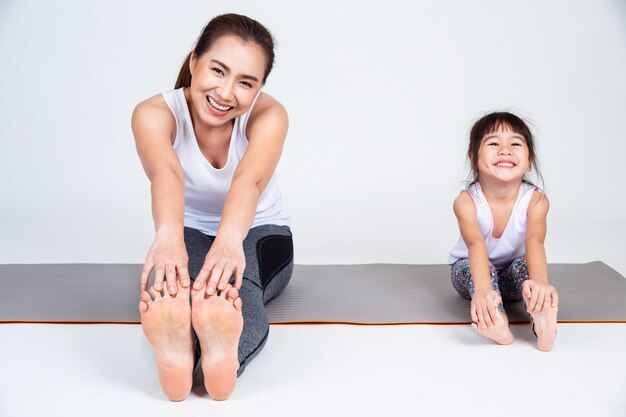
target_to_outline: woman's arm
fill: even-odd
[[[194,288],[199,289],[208,280],[206,292],[211,295],[217,290],[224,289],[231,276],[235,274],[235,287],[240,288],[242,284],[245,261],[242,244],[254,220],[259,197],[269,182],[279,161],[283,149],[288,127],[288,117],[285,108],[273,98],[265,94],[261,94],[247,124],[248,147],[235,172],[225,203],[216,238],[208,254],[204,265],[195,281]]]
[[[533,195],[527,211],[527,227],[525,241],[525,247],[529,276],[529,281],[524,287],[523,295],[527,300],[527,308],[530,313],[540,313],[547,310],[551,305],[555,308],[558,303],[558,296],[554,287],[548,284],[547,267],[547,263],[544,245],[546,233],[546,219],[549,208],[549,201],[547,197],[540,192],[536,190]]]
[[[492,289],[489,261],[486,245],[478,224],[476,206],[468,191],[464,191],[456,198],[454,204],[454,211],[458,221],[461,235],[468,249],[468,254],[472,279],[474,286],[474,292],[471,305],[471,318],[482,328],[493,326],[496,319],[496,310],[502,299],[496,291]]]
[[[177,273],[183,286],[189,286],[189,277],[187,267],[187,257],[184,241],[183,227],[184,209],[184,176],[178,159],[171,145],[176,133],[176,121],[161,95],[157,95],[137,105],[133,113],[131,122],[137,150],[144,170],[151,183],[152,203],[152,210],[156,234],[154,242],[146,258],[141,277],[141,290],[146,291],[150,270],[155,269],[155,288],[161,292],[164,275],[166,279],[169,293],[174,295],[177,291],[176,277]]]

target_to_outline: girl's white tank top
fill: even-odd
[[[256,99],[247,112],[235,119],[229,146],[227,162],[222,168],[216,169],[206,160],[199,147],[194,131],[183,88],[161,93],[176,120],[176,135],[173,148],[179,159],[185,178],[185,202],[184,225],[198,230],[208,235],[215,236],[221,219],[225,199],[231,185],[233,175],[248,146],[248,140],[246,134],[246,125]],[[289,225],[289,216],[283,211],[280,191],[274,174],[259,198],[256,213],[252,227],[270,224],[275,225]]]
[[[485,240],[488,256],[491,263],[498,269],[505,267],[518,257],[525,255],[525,240],[527,224],[527,209],[536,187],[525,182],[521,184],[516,202],[502,236],[496,240],[493,236],[493,220],[490,208],[479,183],[475,182],[467,188],[476,206],[478,222],[481,233]],[[448,264],[454,264],[457,260],[468,258],[468,249],[462,237],[460,237],[456,245],[449,254]]]

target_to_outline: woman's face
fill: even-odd
[[[217,39],[209,50],[199,57],[193,54],[190,63],[190,69],[192,76],[189,91],[196,123],[199,121],[214,127],[221,126],[246,112],[250,107],[257,93],[261,87],[266,65],[266,57],[262,48],[254,42],[247,42],[238,37],[231,35],[226,35]]]

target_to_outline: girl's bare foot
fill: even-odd
[[[539,350],[547,352],[552,349],[556,335],[557,319],[558,307],[550,307],[546,313],[540,314],[532,314],[533,324],[533,328],[537,338],[537,346]]]
[[[200,342],[201,352],[201,364],[204,376],[205,389],[214,400],[226,400],[231,394],[236,384],[237,372],[239,368],[238,349],[239,339],[243,328],[242,301],[238,295],[238,290],[229,284],[221,294],[205,297],[205,289],[192,291],[192,324]]]
[[[482,328],[475,323],[471,324],[472,328],[478,333],[493,340],[502,345],[507,345],[513,343],[514,337],[509,328],[508,319],[505,313],[496,310],[496,319],[494,323],[494,327],[490,328],[488,327]]]
[[[189,300],[189,288],[180,287],[177,294],[174,298],[165,291],[163,296],[152,287],[147,291],[142,292],[139,307],[143,331],[152,347],[155,355],[160,382],[163,390],[168,398],[173,401],[180,401],[186,398],[192,388],[192,377],[194,364],[191,319],[191,312]]]

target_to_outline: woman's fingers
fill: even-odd
[[[217,263],[212,269],[210,277],[208,281],[207,286],[206,293],[209,295],[214,295],[217,290],[224,268],[224,265]]]
[[[157,291],[161,291],[165,290],[169,295],[175,295],[178,291],[179,285],[177,281],[182,277],[181,285],[190,281],[187,269],[188,256],[186,251],[183,234],[172,233],[166,229],[162,229],[166,231],[158,231],[154,241],[146,257],[140,280],[140,285],[143,292],[150,284],[150,275],[153,274],[154,280],[152,284]]]
[[[222,291],[225,290],[232,276],[234,271],[234,267],[233,265],[229,265],[227,264],[224,268],[218,282],[217,286],[218,290]]]
[[[243,272],[245,269],[245,265],[241,267],[237,267],[234,272],[235,272],[235,281],[234,286],[237,290],[241,289],[243,280]]]
[[[174,265],[172,264],[168,264],[170,265],[166,265],[165,269],[166,273],[165,272],[166,279],[167,291],[170,295],[174,295],[177,293],[176,274],[176,269]]]
[[[177,266],[178,275],[180,282],[183,287],[189,287],[190,283],[190,279],[189,272],[186,266]]]
[[[168,293],[172,295],[176,294],[178,290],[178,281],[184,287],[188,287],[190,284],[190,276],[186,265],[181,262],[177,265],[173,263],[163,261],[155,264],[149,261],[144,264],[141,275],[140,284],[141,290],[143,291],[147,290],[151,271],[154,270],[154,281],[153,286],[159,291],[163,290],[164,287]]]
[[[156,290],[154,286],[151,286],[148,291],[149,291],[149,294],[153,300],[156,300],[158,298],[162,297],[160,292]]]
[[[159,291],[162,291],[163,287],[163,281],[165,274],[165,268],[163,264],[159,263],[157,263],[154,268],[155,273],[154,276],[155,277],[153,286]]]
[[[195,290],[199,290],[205,286],[210,274],[212,273],[213,265],[206,259],[203,266],[195,279],[193,287]]]
[[[234,274],[234,278],[235,276],[234,287],[238,290],[241,288],[243,279],[243,272],[246,265],[239,266],[233,263],[231,264],[226,264],[222,271],[221,276],[217,285],[217,290],[223,291],[227,286],[230,282]]]
[[[142,270],[140,282],[140,287],[142,292],[146,291],[150,273],[154,265],[150,262],[146,262]]]

